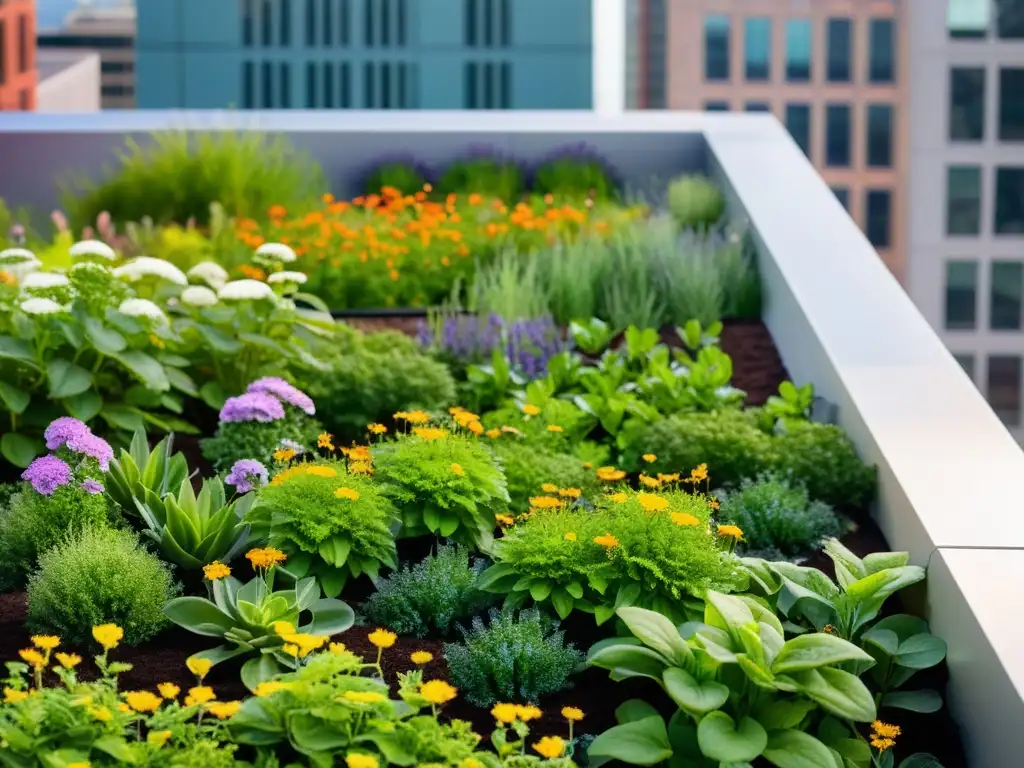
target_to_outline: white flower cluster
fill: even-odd
[[[67,311],[66,307],[50,298],[36,297],[24,300],[20,305],[21,311],[29,315],[47,315],[63,313]]]
[[[42,264],[32,251],[22,248],[11,248],[0,251],[0,269],[20,281],[26,275],[40,268]]]
[[[287,245],[282,243],[265,243],[257,248],[254,260],[258,263],[267,265],[291,263],[297,260],[297,255],[293,249]]]
[[[298,271],[283,271],[270,274],[266,282],[273,284],[279,283],[302,285],[306,283],[308,278],[306,274]]]
[[[33,272],[24,277],[21,283],[22,288],[29,291],[38,290],[45,290],[70,286],[69,279],[64,275],[59,273],[39,272]]]
[[[222,300],[250,300],[254,301],[263,299],[274,300],[275,296],[273,290],[268,284],[252,279],[242,279],[227,283],[218,292],[217,297]]]
[[[116,260],[116,254],[112,247],[102,241],[94,240],[85,240],[74,243],[69,250],[70,256],[74,259],[89,256],[95,256],[110,261]]]
[[[187,305],[195,307],[207,307],[212,306],[218,303],[218,298],[216,292],[205,286],[192,285],[184,289],[180,296],[181,302]]]
[[[131,298],[123,301],[118,308],[118,311],[127,316],[136,317],[143,317],[157,321],[166,322],[167,318],[162,309],[157,304],[147,299],[135,298]]]
[[[114,275],[129,282],[136,282],[147,277],[154,277],[165,280],[180,286],[188,286],[188,280],[184,273],[174,265],[165,260],[144,256],[140,256],[113,271]]]
[[[218,290],[228,282],[229,276],[226,270],[217,263],[209,261],[204,261],[194,266],[188,271],[187,276],[193,281],[199,281],[204,282],[212,288]]]

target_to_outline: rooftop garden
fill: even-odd
[[[876,480],[840,427],[821,421],[812,383],[790,381],[762,324],[756,262],[742,221],[728,217],[722,193],[702,176],[679,177],[645,200],[619,187],[613,168],[577,147],[532,167],[482,149],[435,170],[403,157],[373,164],[357,197],[339,200],[313,161],[257,135],[191,139],[173,135],[128,151],[102,180],[66,179],[64,206],[44,228],[30,212],[0,211],[0,472],[0,658],[8,659],[0,704],[0,764],[9,768],[111,766],[565,766],[632,765],[908,768],[963,764],[955,728],[943,707],[945,643],[901,606],[899,592],[926,578],[904,553],[889,552],[868,515]]]

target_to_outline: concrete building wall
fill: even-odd
[[[40,80],[37,87],[36,112],[72,112],[77,113],[98,112],[101,107],[101,73],[100,56],[97,52],[64,51],[53,49],[44,49],[37,53],[40,75]]]
[[[8,0],[0,3],[0,110],[30,110],[35,108],[35,91],[37,79],[35,58],[36,54],[35,0]]]

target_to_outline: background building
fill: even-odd
[[[138,107],[153,108],[331,109],[586,109],[591,107],[591,0],[137,0],[138,18],[137,61]]]
[[[80,5],[67,16],[63,26],[58,29],[39,30],[38,43],[40,49],[66,49],[93,50],[99,53],[101,70],[101,105],[103,109],[122,109],[135,107],[135,12],[130,0],[108,6]]]
[[[101,72],[100,55],[94,51],[67,49],[42,49],[37,52],[38,85],[36,91],[36,112],[95,112],[100,110]]]
[[[8,0],[0,3],[0,110],[30,110],[35,108],[35,91],[37,79],[36,67],[35,14],[35,0]]]

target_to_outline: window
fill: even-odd
[[[499,44],[503,47],[508,47],[511,42],[511,21],[510,0],[499,0],[500,4],[500,10],[499,15],[500,25]]]
[[[706,17],[704,23],[705,65],[705,80],[728,80],[730,76],[730,20],[728,16],[719,14],[711,14]]]
[[[987,31],[991,6],[989,0],[948,0],[947,25],[950,37],[954,39],[972,39],[985,38]]]
[[[101,60],[100,65],[101,73],[108,74],[115,74],[130,73],[134,72],[134,62],[130,61],[121,61]]]
[[[391,63],[383,63],[381,66],[381,92],[382,96],[381,109],[392,109],[391,76]]]
[[[955,260],[946,262],[945,279],[945,298],[944,327],[948,330],[972,330],[976,329],[978,274],[978,265],[976,261]]]
[[[1024,167],[998,167],[996,171],[995,230],[995,234],[1010,234],[1017,235],[1024,234]]]
[[[1000,68],[999,95],[999,140],[1004,141],[1024,141],[1024,68]]]
[[[1021,358],[1017,356],[995,355],[988,358],[988,389],[987,398],[990,405],[1000,419],[1008,426],[1019,426],[1021,418]]]
[[[478,100],[477,95],[478,65],[474,62],[466,62],[464,69],[464,107],[468,109],[478,109]]]
[[[765,81],[770,80],[771,58],[771,38],[772,32],[771,19],[763,17],[750,17],[745,20],[745,76],[748,81]]]
[[[851,162],[851,109],[849,105],[829,104],[826,107],[826,165],[833,167],[849,166]]]
[[[381,18],[380,22],[381,34],[381,45],[386,48],[390,46],[390,33],[391,19],[390,21],[391,0],[382,0],[381,9]],[[383,92],[387,93],[386,87]]]
[[[375,38],[374,17],[375,4],[374,0],[364,0],[364,43],[366,47],[373,47]],[[368,62],[364,67],[364,82],[367,76],[372,79],[373,75],[373,68]],[[473,0],[469,0],[472,4]],[[367,72],[371,73],[368,76]]]
[[[483,23],[483,41],[485,47],[491,47],[493,43],[492,30],[493,32],[493,3],[489,0],[481,0],[483,3],[484,16]]]
[[[949,128],[951,141],[982,141],[984,132],[985,94],[985,69],[981,67],[955,67],[950,69],[950,107]]]
[[[843,207],[849,212],[849,189],[845,187],[833,187],[832,192]]]
[[[335,100],[334,65],[330,62],[323,63],[323,108],[333,109],[335,106]]]
[[[351,86],[351,66],[347,61],[340,65],[339,71],[340,87],[340,107],[347,109],[352,107]]]
[[[291,102],[291,64],[282,61],[279,65],[280,91],[279,98],[281,108],[290,109],[292,105]]]
[[[730,104],[726,101],[709,101],[705,103],[705,111],[710,112],[730,112]]]
[[[316,0],[306,0],[305,11],[305,44],[307,48],[313,47],[316,43],[316,26],[317,22],[316,15]]]
[[[397,21],[396,25],[397,38],[396,42],[399,47],[405,47],[407,40],[407,0],[397,0]],[[404,63],[400,72],[404,72]]]
[[[512,109],[511,101],[512,89],[512,67],[510,62],[503,62],[500,66],[501,85],[499,90],[500,94],[500,107],[503,109]]]
[[[975,366],[975,360],[973,355],[969,354],[954,354],[953,356],[957,363],[959,364],[970,379],[974,380]]]
[[[317,107],[317,79],[318,68],[316,64],[312,62],[308,62],[306,66],[305,87],[306,85],[306,103],[305,105],[307,109],[313,109]]]
[[[397,108],[404,109],[408,107],[407,90],[408,86],[407,81],[407,71],[408,65],[404,62],[397,64]]]
[[[254,4],[255,0],[243,0],[242,15],[242,40],[244,48],[253,46],[253,24]]]
[[[282,47],[289,47],[291,44],[291,23],[292,7],[291,0],[280,0],[279,40]]]
[[[371,109],[376,108],[377,103],[376,94],[375,67],[373,63],[368,62],[364,64],[364,107]]]
[[[483,101],[483,109],[494,109],[494,92],[493,94],[494,77],[493,64],[489,62],[483,65],[483,84],[484,88]]]
[[[273,108],[273,77],[272,66],[270,62],[264,61],[261,65],[261,83],[262,89],[261,106],[264,110]]]
[[[340,13],[340,18],[339,41],[342,46],[350,46],[350,29],[351,7],[351,0],[341,0]]]
[[[868,167],[891,167],[893,163],[892,151],[893,135],[893,105],[881,104],[869,104],[867,108],[867,142],[866,163]]]
[[[1016,261],[993,261],[991,265],[990,280],[990,311],[989,326],[991,330],[1020,330],[1022,326],[1022,297],[1024,297],[1024,262]]]
[[[131,85],[119,84],[108,84],[101,84],[101,97],[122,97],[131,96],[133,89]]]
[[[995,4],[997,34],[1000,39],[1024,39],[1024,0],[996,0]]]
[[[866,235],[870,243],[877,248],[888,248],[891,243],[891,192],[887,190],[868,190],[866,194]]]
[[[263,47],[270,47],[272,44],[272,10],[270,0],[262,0],[261,23],[261,43]]]
[[[23,14],[18,17],[18,69],[20,73],[26,73],[29,69],[29,60],[30,48],[28,36],[28,16]]]
[[[745,105],[745,111],[749,113],[771,113],[771,107],[769,103],[757,101],[755,102],[747,102]]]
[[[809,104],[787,104],[785,110],[785,120],[786,126],[794,140],[809,158],[810,157],[811,125],[811,109]]]
[[[243,83],[242,105],[243,109],[252,109],[255,107],[254,86],[254,66],[252,62],[247,61],[243,63],[242,79]]]
[[[334,30],[333,23],[333,8],[335,0],[322,0],[322,11],[321,24],[323,36],[323,45],[329,47],[333,45],[333,34]]]
[[[827,81],[832,82],[849,82],[851,78],[851,63],[853,43],[852,37],[853,33],[852,22],[849,18],[834,18],[827,21]]]
[[[869,30],[869,47],[868,80],[872,83],[893,83],[895,79],[895,19],[889,18],[870,19]]]
[[[947,235],[976,235],[980,234],[981,208],[981,169],[977,166],[950,166],[947,170],[947,194],[946,231]]]
[[[812,60],[812,22],[808,19],[791,19],[786,22],[785,32],[786,40],[786,79],[790,82],[807,82],[811,80]]]

